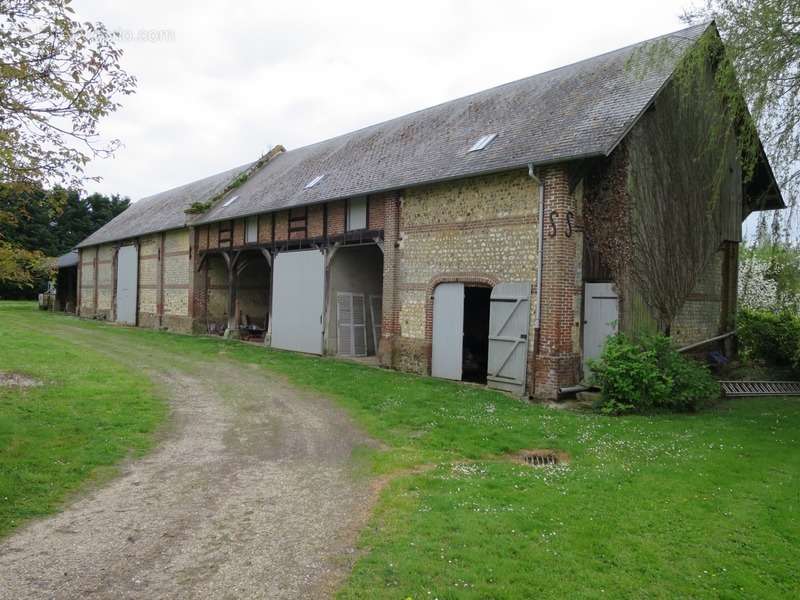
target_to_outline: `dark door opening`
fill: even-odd
[[[463,357],[462,362],[462,380],[478,383],[486,383],[488,362],[490,303],[491,289],[486,287],[464,287]]]

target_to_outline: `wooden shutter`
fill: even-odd
[[[366,309],[364,295],[347,292],[337,292],[337,350],[338,354],[349,356],[366,356],[367,352],[366,337]]]

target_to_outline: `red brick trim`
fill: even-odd
[[[485,273],[465,272],[467,273],[455,272],[440,275],[433,277],[423,289],[426,293],[425,304],[425,339],[423,348],[425,359],[425,373],[430,375],[432,366],[432,342],[433,320],[433,297],[436,286],[443,283],[462,283],[469,286],[493,288],[498,283],[498,279],[492,275]]]
[[[426,293],[425,306],[425,340],[428,344],[432,344],[433,306],[433,298],[434,290],[439,284],[446,283],[460,283],[477,287],[487,287],[492,288],[497,285],[498,279],[494,276],[487,273],[465,272],[455,272],[435,276],[428,283],[425,289]],[[430,355],[428,358],[428,371],[430,368]]]

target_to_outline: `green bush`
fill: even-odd
[[[763,362],[768,366],[783,368],[792,367],[800,375],[800,316],[787,311],[777,312],[765,310],[747,309],[741,309],[737,317],[737,334],[740,345],[740,352],[743,359],[752,361]]]
[[[597,408],[606,413],[617,414],[662,409],[677,411],[692,411],[719,397],[719,386],[706,367],[680,354],[673,348],[670,338],[661,335],[644,337],[634,340],[623,334],[618,334],[608,339],[600,359],[591,363],[595,383],[601,388],[601,396]]]

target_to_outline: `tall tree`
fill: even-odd
[[[106,196],[96,193],[84,198],[76,191],[67,191],[62,188],[47,191],[37,187],[22,185],[0,185],[0,245],[5,243],[5,249],[0,248],[0,268],[6,277],[0,279],[0,294],[24,292],[23,288],[39,288],[46,282],[48,275],[46,258],[57,256],[66,252],[128,207],[129,199],[118,195]]]
[[[80,22],[75,19],[70,0],[0,0],[0,182],[31,182],[47,186],[60,183],[70,187],[79,187],[83,180],[83,168],[92,157],[110,155],[120,143],[115,140],[103,142],[98,135],[98,121],[120,107],[117,97],[133,93],[136,79],[125,72],[118,63],[123,52],[118,48],[116,36],[99,23]]]
[[[104,142],[98,135],[98,121],[119,108],[118,98],[133,92],[136,80],[119,66],[122,51],[118,48],[116,36],[99,23],[81,22],[75,19],[70,0],[0,0],[0,184],[24,186],[34,190],[59,184],[69,188],[80,188],[85,180],[84,167],[91,158],[111,155],[120,142],[114,140]],[[0,281],[30,286],[43,256],[40,251],[21,246],[0,234]],[[8,225],[28,216],[0,209],[0,221]],[[54,204],[49,210],[57,211],[60,207]],[[29,210],[35,211],[39,205],[35,203]]]

